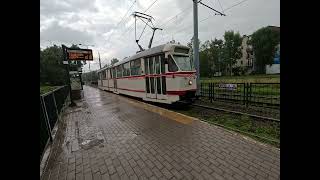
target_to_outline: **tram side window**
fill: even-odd
[[[130,76],[130,66],[129,62],[128,62],[124,64],[123,67],[123,76]]]
[[[117,74],[117,78],[123,77],[122,76],[122,65],[120,65],[116,67]]]
[[[170,72],[174,72],[178,71],[178,67],[177,66],[170,55],[168,57],[168,71]]]
[[[141,61],[142,60],[139,59],[131,61],[131,75],[141,75]]]

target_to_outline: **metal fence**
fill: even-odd
[[[222,101],[235,103],[240,104],[247,106],[255,106],[273,108],[277,109],[280,108],[280,83],[201,83],[200,92],[200,96],[205,98],[211,102],[216,101]]]
[[[55,125],[58,120],[59,115],[66,103],[66,99],[67,99],[69,93],[69,89],[68,86],[63,86],[47,93],[40,95],[40,162],[45,148],[49,141],[52,141],[52,131]]]

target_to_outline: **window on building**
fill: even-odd
[[[122,68],[123,70],[122,65],[120,65],[116,67],[117,77],[117,78],[122,77]]]
[[[123,64],[123,76],[130,76],[130,62],[126,62],[128,63]]]
[[[132,76],[137,75],[141,75],[141,61],[142,60],[139,59],[131,61],[131,74]]]

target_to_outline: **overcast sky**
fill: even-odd
[[[165,29],[162,31],[156,31],[153,46],[166,43],[173,39],[183,44],[189,42],[193,35],[193,27],[192,0],[158,0],[152,5],[155,0],[47,0],[40,0],[40,47],[43,48],[54,44],[59,45],[64,44],[68,46],[74,44],[95,45],[88,48],[93,49],[94,57],[94,61],[90,63],[91,70],[95,70],[99,68],[98,59],[98,50],[100,53],[102,66],[110,62],[111,58],[115,57],[121,60],[125,57],[134,55],[138,48],[135,42],[134,19],[131,15],[133,11],[144,12],[153,16],[155,26]],[[259,28],[270,25],[276,26],[280,26],[280,0],[247,0],[236,6],[232,6],[244,0],[202,0],[202,2],[220,11],[225,10],[226,16],[215,16],[213,11],[199,4],[198,8],[199,14],[199,38],[201,42],[216,38],[222,39],[225,31],[230,30],[238,31],[242,35],[249,35]],[[151,29],[147,27],[141,38],[140,43],[145,49],[148,45],[151,35]],[[143,21],[137,20],[137,36],[139,36],[144,26]],[[88,71],[88,64],[83,67],[86,72]],[[87,48],[87,46],[79,46],[83,48]]]

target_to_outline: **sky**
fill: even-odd
[[[133,55],[139,50],[135,40],[135,33],[133,12],[144,12],[150,15],[154,18],[153,23],[156,27],[163,28],[163,31],[156,31],[152,47],[174,40],[185,45],[190,41],[193,35],[193,0],[40,0],[40,47],[45,48],[55,44],[59,46],[63,44],[70,46],[73,44],[81,44],[80,48],[88,48],[93,50],[94,61],[89,62],[91,71],[99,68],[98,53],[100,53],[101,62],[102,66],[110,62],[112,58],[122,59]],[[203,3],[219,11],[224,12],[227,16],[217,16],[213,11],[198,3],[198,35],[201,42],[217,38],[222,39],[225,31],[232,30],[238,32],[242,35],[249,35],[258,29],[270,25],[280,27],[280,0],[202,0]],[[140,39],[139,43],[143,48],[147,48],[150,39],[153,31],[147,26]],[[136,33],[139,38],[145,24],[138,19]],[[88,72],[89,68],[89,63],[83,67],[84,72]]]

